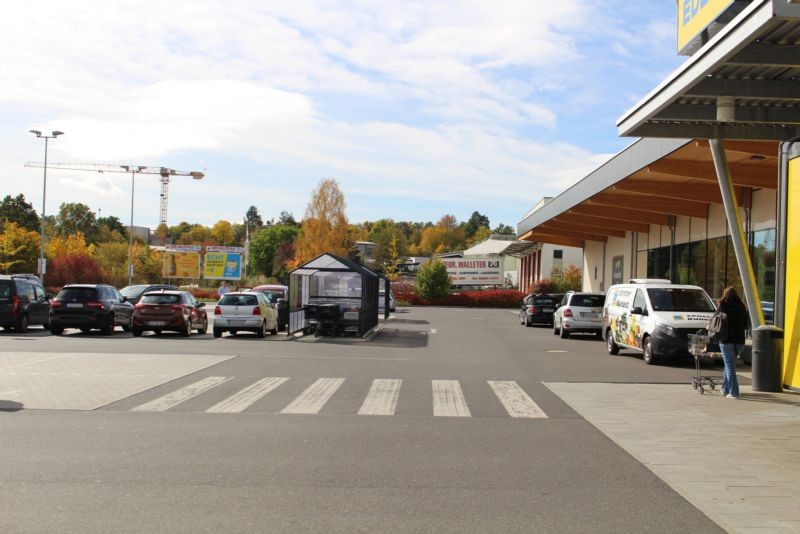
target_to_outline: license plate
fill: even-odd
[[[148,325],[153,326],[163,326],[167,323],[164,321],[148,321]]]
[[[84,304],[80,303],[67,303],[66,306],[68,308],[82,308]]]
[[[245,323],[245,321],[241,320],[233,320],[229,321],[229,323],[230,326],[243,326]]]
[[[600,316],[599,312],[582,312],[580,317],[587,318],[599,318]]]
[[[358,318],[359,312],[345,312],[344,315],[344,319],[349,320],[357,320]]]
[[[554,308],[543,308],[542,311],[547,313],[555,311],[554,310]]]

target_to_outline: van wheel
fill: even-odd
[[[619,346],[616,343],[613,338],[613,334],[610,328],[606,332],[607,348],[609,355],[618,355],[620,350]]]
[[[655,364],[658,361],[653,351],[653,344],[650,338],[646,337],[643,341],[643,359],[646,364],[651,365]]]

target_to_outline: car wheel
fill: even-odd
[[[221,329],[215,328],[213,330],[213,335],[215,338],[219,338],[221,337],[223,332]]]
[[[270,334],[273,335],[273,336],[278,334],[278,330],[277,321],[276,324],[274,328],[270,330]]]
[[[653,345],[652,340],[647,336],[643,341],[643,359],[646,364],[651,365],[655,364],[657,360],[653,350]]]
[[[263,323],[262,321],[261,327],[258,329],[256,333],[258,338],[264,338],[266,335],[267,329],[265,320]]]
[[[553,335],[559,335],[559,328],[555,326],[555,324],[554,323],[553,330]]]
[[[80,331],[85,334],[87,334],[92,330],[89,328],[83,327],[79,329],[81,330]]]
[[[196,330],[198,334],[203,335],[205,335],[207,332],[207,325],[205,326]]]
[[[141,336],[143,331],[141,329],[133,328],[131,330],[134,337],[139,337]]]
[[[598,339],[602,340],[602,330],[596,330],[594,333]]]
[[[233,336],[235,336],[238,332],[238,330],[236,329],[232,329],[228,332]]]
[[[59,336],[63,334],[64,330],[64,328],[55,326],[51,326],[50,331],[52,335],[54,335]]]
[[[124,332],[129,332],[132,330],[133,320],[132,315],[129,320],[128,324],[124,325],[122,325],[122,328]]]
[[[115,326],[114,318],[113,314],[109,319],[107,324],[103,326],[101,330],[103,335],[104,335],[108,336],[113,335]]]
[[[156,336],[160,336],[162,332],[160,329],[155,329],[157,330],[153,330],[153,331]]]
[[[189,337],[191,335],[192,331],[192,322],[190,317],[186,321],[184,328],[181,330],[181,334],[185,337]]]
[[[563,322],[559,330],[559,334],[561,339],[567,339],[570,337],[570,333],[569,330],[568,330],[563,327]]]
[[[15,327],[15,331],[19,333],[26,333],[28,330],[28,320],[27,316],[23,314],[20,318]]]
[[[532,322],[526,317],[524,324],[527,327],[532,327]]]
[[[620,347],[616,343],[613,338],[613,334],[610,328],[606,332],[607,350],[610,355],[619,355]]]

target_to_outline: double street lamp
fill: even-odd
[[[44,276],[46,272],[45,247],[45,216],[46,194],[47,165],[48,145],[49,139],[54,139],[63,134],[61,131],[52,131],[51,135],[47,135],[38,130],[30,130],[30,133],[35,134],[37,138],[43,138],[45,141],[45,150],[43,172],[43,194],[41,218],[41,245],[38,272],[43,283],[44,281]]]

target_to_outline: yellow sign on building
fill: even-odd
[[[677,48],[679,52],[685,48],[688,44],[723,13],[735,0],[678,0],[678,12],[677,16],[678,30]]]
[[[800,220],[800,156],[789,161],[789,169],[787,195],[786,238],[786,267],[784,333],[783,368],[783,384],[791,387],[800,388],[800,362],[797,357],[800,350],[800,266]]]

